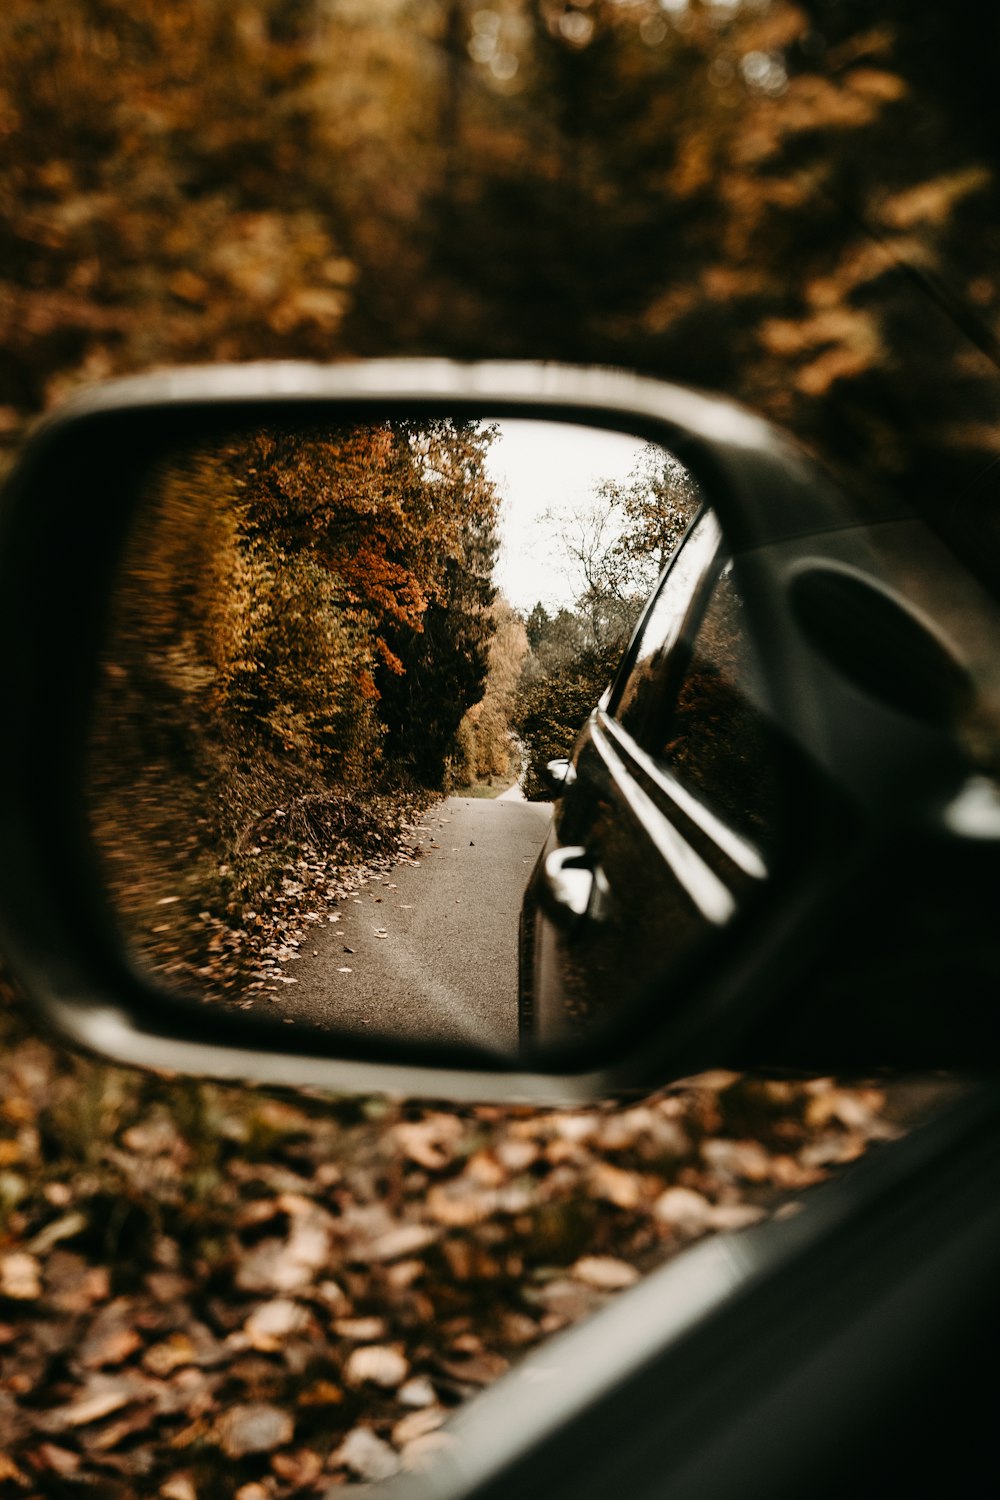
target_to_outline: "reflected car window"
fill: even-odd
[[[688,649],[682,651],[685,666],[676,696],[668,707],[648,748],[736,831],[757,843],[770,842],[775,831],[779,801],[779,757],[773,730],[751,697],[758,673],[730,560],[719,572]]]
[[[669,565],[628,654],[611,698],[610,713],[638,741],[642,742],[646,724],[661,715],[661,705],[673,699],[676,688],[676,666],[684,664],[675,660],[676,649],[683,636],[685,624],[698,594],[700,585],[711,567],[721,541],[719,526],[713,512],[704,510]]]

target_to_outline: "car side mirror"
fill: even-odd
[[[618,373],[547,366],[402,361],[344,366],[266,365],[173,372],[100,386],[39,427],[6,486],[0,518],[0,689],[12,726],[0,745],[0,817],[9,853],[0,870],[0,928],[16,977],[42,1019],[71,1041],[121,1062],[287,1085],[476,1098],[580,1099],[721,1065],[825,1068],[923,1062],[996,1045],[996,1023],[979,1007],[945,1025],[936,1001],[957,932],[983,986],[994,963],[988,902],[1000,835],[996,608],[915,520],[876,525],[776,429],[725,401]],[[906,956],[908,1016],[886,999],[899,972],[899,921],[919,910],[957,915]]]
[[[576,769],[568,758],[558,758],[547,761],[545,768],[545,779],[552,792],[558,796],[571,787],[576,779]]]

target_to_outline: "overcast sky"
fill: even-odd
[[[501,591],[518,610],[527,611],[540,599],[549,609],[571,602],[575,589],[554,534],[555,528],[542,520],[546,510],[568,517],[591,504],[595,488],[605,479],[624,479],[635,466],[644,445],[642,440],[622,434],[553,422],[500,421],[500,434],[490,449],[486,467],[503,495],[500,554],[494,576]]]

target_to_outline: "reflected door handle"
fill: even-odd
[[[543,888],[549,913],[554,920],[564,922],[586,919],[601,920],[607,909],[608,884],[602,870],[594,864],[588,851],[583,846],[565,846],[551,851],[545,859]]]

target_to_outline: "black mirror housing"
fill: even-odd
[[[0,872],[0,931],[17,980],[42,1021],[73,1042],[120,1062],[206,1075],[343,1091],[403,1091],[436,1097],[574,1102],[719,1066],[822,1070],[1000,1060],[1000,1028],[989,998],[999,958],[987,900],[1000,868],[1000,793],[993,778],[987,703],[994,691],[981,636],[992,605],[985,600],[975,623],[976,651],[904,592],[918,544],[900,543],[908,564],[897,568],[883,542],[887,528],[920,527],[889,505],[881,516],[859,515],[830,479],[774,428],[729,402],[617,372],[548,366],[402,361],[328,367],[273,364],[178,371],[98,386],[39,427],[6,486],[0,516],[0,693],[10,716],[0,747],[0,816],[8,853]],[[487,1051],[314,1032],[304,1045],[298,1031],[165,992],[125,954],[96,867],[82,794],[87,724],[112,579],[135,505],[134,475],[163,444],[249,423],[483,415],[585,424],[662,443],[688,466],[717,517],[738,573],[769,712],[794,748],[801,778],[786,788],[794,837],[735,921],[724,923],[674,976],[671,1007],[655,994],[599,1039],[505,1060]],[[865,587],[879,605],[872,617],[906,622],[895,638],[902,653],[919,636],[950,694],[937,715],[909,713],[916,689],[900,699],[859,667],[856,601]],[[569,796],[580,770],[576,757],[549,766],[560,819],[573,817]],[[658,773],[637,761],[635,805],[656,792]],[[805,594],[817,570],[863,582]],[[957,973],[970,1000],[954,1008],[943,998]],[[978,761],[956,716],[978,722]],[[980,678],[964,662],[975,654]]]

